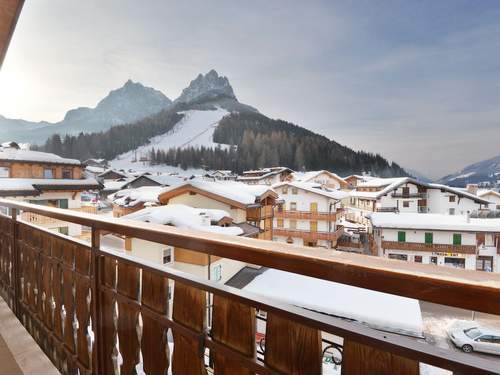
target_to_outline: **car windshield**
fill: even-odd
[[[464,332],[469,338],[474,339],[482,335],[482,332],[477,328],[472,328],[464,330]]]

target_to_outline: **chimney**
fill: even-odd
[[[478,187],[478,185],[476,184],[467,184],[466,187],[467,192],[468,192],[474,195],[477,195]]]
[[[470,211],[467,211],[466,216],[466,222],[469,223],[470,223]]]

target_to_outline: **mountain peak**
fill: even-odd
[[[186,103],[194,101],[194,100],[203,98],[214,99],[218,97],[224,97],[236,100],[236,97],[227,77],[221,76],[213,69],[204,75],[200,73],[195,79],[190,82],[189,86],[184,89],[179,97],[174,101]]]

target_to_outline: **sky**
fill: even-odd
[[[160,90],[174,100],[196,75],[213,69],[228,77],[239,100],[257,108],[265,115],[290,121],[324,135],[354,149],[379,153],[407,168],[413,169],[434,178],[462,169],[465,165],[500,154],[500,2],[495,0],[348,1],[240,0],[189,0],[177,1],[149,0],[145,2],[130,0],[38,0],[26,2],[0,75],[0,116],[37,121],[60,121],[68,109],[83,106],[94,107],[109,91],[123,85],[129,78]]]

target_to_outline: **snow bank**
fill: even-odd
[[[423,337],[423,325],[420,307],[418,300],[393,295],[369,290],[343,284],[322,280],[278,270],[271,269],[258,276],[243,289],[251,292],[273,298],[280,301],[301,307],[357,321],[377,329],[419,337]]]
[[[158,186],[144,186],[139,188],[131,189],[127,189],[121,190],[109,196],[109,197],[113,202],[114,204],[125,207],[133,207],[141,203],[145,204],[148,203],[158,203],[158,196],[166,190],[166,188]]]

